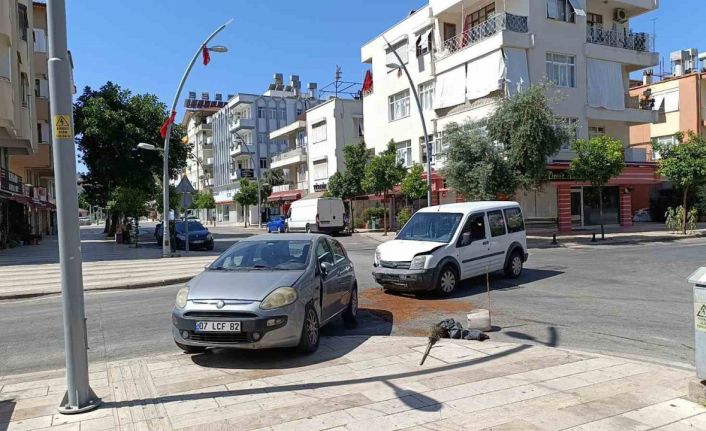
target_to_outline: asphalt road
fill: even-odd
[[[644,244],[637,246],[600,246],[584,249],[556,249],[532,250],[525,274],[516,281],[505,280],[501,275],[491,275],[493,324],[498,328],[489,335],[493,340],[538,343],[599,352],[642,356],[688,364],[693,363],[693,328],[691,290],[685,279],[696,268],[703,265],[706,254],[706,240],[688,242]],[[178,286],[142,290],[87,293],[86,299],[90,361],[108,360],[175,351],[170,331],[170,312]],[[420,298],[382,294],[373,282],[370,270],[373,251],[377,243],[369,238],[355,236],[341,238],[354,262],[361,292],[361,325],[351,332],[337,321],[323,333],[330,335],[353,333],[374,334],[423,335],[429,326],[442,318],[452,317],[465,323],[466,309],[486,306],[485,277],[464,283],[453,298],[442,300],[427,296]],[[60,297],[50,297],[23,301],[0,303],[0,375],[63,367],[63,335]]]

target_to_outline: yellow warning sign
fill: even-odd
[[[70,116],[66,115],[54,115],[53,118],[54,138],[59,139],[73,139],[73,135]]]
[[[702,332],[706,332],[706,303],[694,303],[695,317],[695,329]]]

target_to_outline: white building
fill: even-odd
[[[267,91],[260,95],[255,94],[239,93],[232,97],[225,106],[212,116],[211,120],[213,137],[214,177],[214,195],[217,205],[217,217],[219,221],[226,221],[257,223],[257,211],[255,207],[251,208],[249,214],[234,200],[241,178],[259,178],[264,171],[268,169],[271,156],[281,152],[289,146],[285,140],[270,140],[270,133],[286,125],[318,102],[316,93],[317,85],[310,82],[307,93],[302,93],[299,77],[295,75],[290,76],[290,85],[284,85],[282,74],[277,73]]]
[[[287,184],[275,187],[270,202],[290,202],[310,193],[322,194],[326,191],[329,178],[336,172],[345,170],[343,147],[348,144],[359,144],[363,139],[363,100],[332,97],[330,99],[306,111],[305,116],[299,118],[293,123],[270,134],[270,139],[286,139],[289,143],[288,150],[272,157],[271,167],[283,169],[288,180]]]
[[[407,165],[425,160],[421,122],[405,75],[387,65],[397,63],[394,53],[388,50],[387,40],[404,61],[418,89],[429,133],[434,142],[433,153],[442,152],[444,127],[450,123],[485,117],[495,109],[497,100],[533,83],[549,81],[555,84],[560,99],[553,107],[557,115],[576,126],[578,139],[597,134],[607,134],[625,142],[627,161],[644,165],[646,154],[627,150],[630,125],[653,122],[657,113],[641,108],[640,100],[628,96],[630,72],[658,65],[658,55],[651,51],[649,34],[631,32],[629,19],[658,8],[658,0],[430,0],[428,5],[411,14],[363,46],[361,50],[362,62],[370,64],[374,83],[364,98],[366,144],[377,152],[384,150],[391,139],[397,143],[399,157]],[[580,194],[578,203],[571,208],[571,216],[583,216],[581,187],[568,183],[553,184],[537,194],[517,196],[524,204],[528,216],[558,219],[561,229],[567,230],[567,215],[559,215],[558,201],[572,201],[575,188]],[[453,191],[445,189],[441,178],[435,172],[432,176],[435,202],[452,202],[457,198]],[[568,143],[550,162],[550,169],[565,171],[572,154]],[[442,157],[435,157],[433,170],[443,167]]]

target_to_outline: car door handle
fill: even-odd
[[[484,245],[489,245],[489,241],[485,241],[481,244]]]

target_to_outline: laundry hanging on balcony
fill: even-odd
[[[434,100],[433,105],[434,109],[441,109],[451,107],[465,103],[466,91],[466,70],[465,65],[462,65],[437,75],[435,87]]]
[[[505,95],[510,97],[530,87],[530,82],[527,57],[527,52],[525,49],[513,48],[502,48],[505,66],[504,82],[505,84]]]
[[[501,50],[497,50],[485,56],[473,61],[467,63],[466,82],[466,99],[473,100],[484,97],[497,90],[502,89],[505,76],[505,62]]]
[[[596,108],[603,108],[616,111],[625,111],[625,89],[623,79],[622,68],[620,63],[588,58],[587,63],[588,99],[589,106]]]

